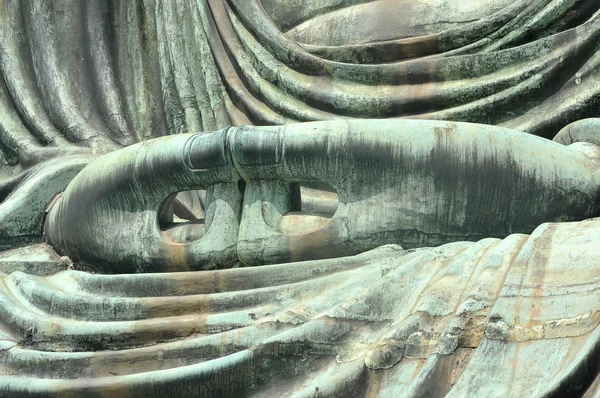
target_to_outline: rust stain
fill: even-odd
[[[179,244],[168,244],[164,246],[166,267],[171,271],[190,271],[189,265],[187,261],[187,245]]]
[[[149,318],[156,318],[183,315],[193,313],[207,314],[210,313],[210,296],[202,294],[198,295],[179,297],[142,298],[138,299],[145,309],[146,316]]]
[[[342,242],[340,236],[339,220],[334,218],[322,228],[316,231],[302,235],[294,235],[286,236],[287,240],[287,247],[290,261],[294,262],[322,258],[327,258],[336,257],[344,255],[348,255],[348,248],[342,246]]]

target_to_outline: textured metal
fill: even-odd
[[[600,398],[600,308],[598,192],[600,3],[596,0],[67,0],[0,0],[0,397],[210,397],[214,396],[373,397],[516,397],[575,396]]]
[[[0,391],[3,395],[60,396],[67,394],[138,397],[189,396],[312,396],[318,388],[320,396],[489,396],[573,396],[582,393],[597,375],[600,313],[598,269],[600,221],[543,224],[532,234],[449,244],[434,248],[403,250],[398,246],[385,246],[353,257],[224,270],[132,275],[102,275],[68,270],[49,277],[38,277],[19,272],[1,278],[0,292],[2,336]]]
[[[180,135],[151,140],[111,153],[92,163],[79,173],[49,212],[45,229],[48,240],[61,254],[105,272],[192,270],[230,267],[240,261],[247,265],[294,261],[354,254],[390,243],[400,244],[406,249],[488,237],[504,237],[512,233],[529,233],[542,222],[580,220],[596,215],[600,209],[600,149],[595,144],[581,143],[566,146],[524,133],[499,127],[448,122],[393,120],[357,120],[293,124],[277,127],[249,127],[231,128],[210,134]],[[339,202],[335,215],[305,230],[281,231],[281,219],[294,210],[294,185],[300,182],[329,184],[336,192]],[[161,231],[157,220],[167,198],[177,191],[208,188],[206,224],[186,225],[186,233],[200,238],[174,242]],[[202,234],[190,232],[194,229],[203,229]]]

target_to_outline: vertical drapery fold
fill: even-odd
[[[431,33],[355,43],[348,35],[348,43],[337,45],[300,42],[299,27],[323,29],[323,21],[334,21],[362,10],[390,7],[391,2],[358,0],[318,4],[307,0],[302,11],[291,16],[282,10],[299,8],[273,0],[219,0],[41,1],[19,1],[1,2],[0,53],[1,89],[0,150],[4,165],[0,167],[0,178],[10,178],[31,165],[64,153],[105,153],[125,145],[161,135],[193,131],[211,131],[231,125],[268,124],[340,118],[398,118],[443,119],[504,125],[550,138],[565,125],[580,118],[598,116],[597,59],[600,30],[599,4],[590,0],[546,0],[509,2],[478,18]]]

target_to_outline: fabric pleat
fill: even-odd
[[[157,136],[193,131],[211,131],[232,125],[249,124],[260,125],[339,118],[396,118],[442,119],[503,125],[551,138],[565,125],[580,118],[598,116],[597,58],[600,29],[599,3],[589,0],[549,0],[502,2],[476,18],[425,32],[416,28],[411,36],[404,25],[386,27],[380,37],[359,39],[351,32],[339,39],[330,27],[352,20],[376,26],[377,20],[360,21],[407,5],[403,2],[355,0],[325,1],[304,0],[290,5],[279,0],[146,0],[85,2],[28,0],[3,2],[0,6],[0,87],[1,97],[0,138],[0,178],[8,179],[32,165],[61,155],[67,147],[70,153],[105,153],[126,145]]]
[[[281,0],[129,0],[69,1],[24,0],[0,2],[0,190],[17,189],[11,181],[36,165],[69,155],[98,155],[154,137],[187,132],[210,131],[243,124],[270,125],[341,118],[403,118],[448,120],[500,125],[550,138],[571,122],[584,118],[598,117],[600,98],[600,3],[593,0],[483,0],[474,16],[453,16],[457,9],[474,6],[442,2],[438,8],[422,14],[427,1],[357,0],[303,0],[291,3]],[[441,18],[444,6],[448,8],[446,21],[428,25],[414,18]],[[390,25],[385,13],[402,16]],[[370,33],[359,31],[367,26]]]

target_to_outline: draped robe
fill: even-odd
[[[399,118],[452,120],[500,125],[550,138],[572,121],[599,116],[600,4],[595,1],[522,0],[498,2],[486,12],[473,10],[471,17],[450,13],[442,24],[411,24],[410,17],[427,15],[427,2],[404,2],[401,13],[386,1],[334,0],[254,0],[92,1],[0,1],[0,250],[14,248],[4,258],[25,257],[19,246],[42,241],[41,227],[47,203],[95,156],[153,137],[246,124],[265,125],[338,118]],[[597,394],[599,338],[597,219],[583,222],[543,225],[530,236],[521,235],[407,251],[391,246],[350,258],[198,273],[109,276],[69,270],[46,278],[18,272],[1,275],[0,392],[9,394],[38,395],[72,393],[134,396],[264,394],[418,396],[437,394],[514,396],[577,393]],[[400,23],[364,32],[365,18],[384,18],[387,11],[409,15]]]

